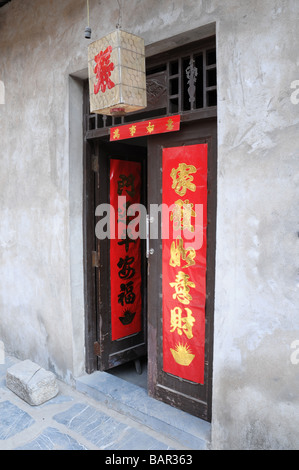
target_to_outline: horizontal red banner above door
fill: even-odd
[[[133,123],[126,125],[110,128],[110,141],[115,141],[132,138],[151,135],[164,133],[176,131],[180,130],[180,115],[166,117]]]

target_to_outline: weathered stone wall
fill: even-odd
[[[298,261],[299,106],[291,102],[291,83],[299,79],[298,21],[299,5],[297,0],[226,0],[123,0],[122,27],[143,36],[147,45],[214,22],[217,35],[218,75],[218,197],[212,443],[215,448],[299,448],[299,405],[298,401],[299,367],[291,359],[293,341],[299,340],[298,293]],[[87,68],[87,41],[83,38],[86,21],[86,0],[13,0],[0,11],[0,80],[5,86],[5,105],[0,99],[0,215],[0,339],[4,341],[7,350],[21,358],[28,358],[53,371],[66,381],[84,371],[84,314],[82,260],[82,140],[80,136],[81,86],[69,76]],[[93,40],[114,29],[119,17],[118,1],[90,0]]]

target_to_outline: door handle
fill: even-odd
[[[150,223],[152,223],[154,219],[148,215],[146,217],[146,258],[149,258],[150,255],[154,254],[154,249],[152,248],[150,248]]]

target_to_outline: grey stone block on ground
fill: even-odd
[[[7,370],[6,377],[6,386],[22,399],[32,406],[37,406],[53,398],[57,395],[59,390],[55,375],[53,373],[42,368],[37,364],[29,360],[25,360],[14,365]]]

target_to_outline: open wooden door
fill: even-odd
[[[122,143],[109,143],[98,140],[94,145],[95,197],[95,215],[96,249],[93,254],[94,264],[96,268],[97,312],[96,326],[97,340],[94,344],[94,351],[98,358],[98,369],[104,371],[127,362],[136,360],[147,353],[146,309],[146,280],[145,241],[139,238],[132,239],[127,236],[127,227],[131,219],[127,214],[130,206],[135,203],[146,205],[146,148],[138,145],[130,145]]]
[[[181,256],[182,263],[169,260],[170,252],[165,258],[164,247],[164,240],[150,238],[151,253],[148,264],[148,391],[151,396],[206,420],[211,421],[212,359],[215,253],[216,217],[216,119],[183,124],[180,132],[153,136],[148,139],[148,208],[165,203],[166,178],[171,172],[167,161],[175,151],[186,156],[176,161],[174,169],[187,168],[189,172],[184,180],[186,186],[181,185],[175,193],[171,184],[174,180],[170,178],[169,191],[173,191],[174,201],[191,201],[202,187],[206,178],[206,193],[207,197],[206,220],[203,224],[207,226],[205,245],[201,251],[188,251],[188,244],[177,239],[170,240],[171,246],[175,247],[176,255]],[[186,297],[180,297],[181,291],[175,289],[175,282],[180,276],[185,284]],[[205,271],[200,271],[198,283],[194,282],[193,275],[206,261]],[[174,282],[170,283],[167,275],[170,263]],[[204,156],[206,150],[207,168],[200,160],[200,155]],[[188,157],[191,146],[193,150],[193,165]],[[171,320],[163,311],[169,307],[171,311]],[[165,345],[169,338],[177,348]],[[195,351],[199,346],[201,358],[196,356]],[[199,181],[197,189],[195,185],[195,173]],[[186,270],[189,258],[191,269]],[[189,364],[193,358],[192,373]],[[183,350],[185,356],[182,360],[180,355]],[[172,177],[179,174],[174,171]],[[179,152],[180,147],[186,151]],[[201,259],[205,254],[205,262]],[[169,288],[173,288],[170,295]],[[194,149],[199,152],[194,154]]]

